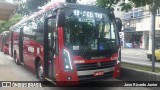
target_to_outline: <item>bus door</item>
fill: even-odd
[[[19,53],[20,63],[24,64],[22,63],[24,63],[23,58],[23,28],[20,28],[19,39]]]
[[[2,35],[0,35],[0,51],[2,51]]]
[[[51,16],[53,17],[48,17],[50,18],[45,19],[45,23],[44,36],[44,69],[45,77],[53,80],[55,79],[55,75],[54,71],[55,73],[55,67],[54,69],[55,65],[55,56],[54,58],[55,54],[55,35],[54,31],[55,33],[55,29],[56,23],[55,25],[56,20],[56,16]]]
[[[2,49],[3,45],[3,34],[1,37],[1,41],[0,45],[1,43],[0,47],[1,51],[3,51],[3,47]]]
[[[10,39],[9,50],[9,56],[10,54],[12,58],[13,56],[13,37],[14,39],[13,35],[13,31],[11,31],[10,34],[11,36],[10,37],[11,41]]]
[[[4,51],[3,52],[4,48],[5,37],[6,36],[2,35],[2,43],[1,48],[3,53]]]

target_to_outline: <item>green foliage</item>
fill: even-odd
[[[96,5],[102,8],[110,8],[117,4],[117,3],[121,1],[119,0],[96,0]]]
[[[153,2],[153,0],[130,0],[131,2],[132,3],[133,3],[135,7],[140,7],[152,4]]]
[[[76,3],[78,1],[76,0],[66,0],[67,3]]]
[[[130,6],[133,7],[143,7],[147,5],[150,7],[150,11],[153,12],[155,12],[158,7],[160,7],[160,0],[130,0]],[[126,5],[123,6],[122,4],[122,7],[125,7]]]
[[[38,11],[39,9],[39,7],[41,7],[45,5],[50,1],[52,0],[26,0],[26,2],[20,3],[18,13],[22,15],[29,15],[33,13],[34,12]]]
[[[150,10],[150,12],[155,14],[155,13],[158,8],[159,6],[160,8],[160,0],[130,0],[130,3],[132,3],[132,6],[135,7],[143,7],[147,5],[149,6]],[[122,5],[122,7],[123,7],[123,6]]]
[[[133,7],[132,3],[124,3],[124,2],[119,5],[121,7],[121,11],[126,11],[127,12],[132,9],[132,5]]]
[[[39,7],[41,7],[45,5],[51,1],[52,0],[26,0],[26,2],[21,2],[20,0],[18,13],[22,15],[27,15],[27,16],[33,13],[38,11],[39,9],[40,11]],[[71,3],[75,3],[78,1],[76,0],[66,0],[66,2]]]
[[[9,30],[9,28],[18,22],[22,19],[22,16],[16,13],[17,14],[15,14],[7,21],[0,21],[0,33],[4,31]]]
[[[115,7],[113,6],[119,3],[121,4],[119,6],[121,7],[121,11],[126,11],[127,12],[133,8],[134,7],[142,7],[148,5],[149,5],[151,12],[154,11],[155,11],[156,8],[160,7],[160,0],[129,0],[129,2],[127,3],[125,3],[125,0],[96,0],[96,5],[102,8],[108,8]],[[153,3],[154,1],[155,5],[153,7]]]

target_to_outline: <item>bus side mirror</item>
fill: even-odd
[[[122,28],[122,22],[120,18],[116,18],[116,22],[117,26],[119,32],[121,32]]]

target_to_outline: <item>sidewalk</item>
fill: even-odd
[[[149,51],[147,50],[142,49],[130,48],[123,48],[121,49],[122,55],[122,62],[133,64],[145,66],[147,66],[151,67],[152,66],[152,62],[148,59],[146,53]],[[155,62],[155,66],[158,68],[160,68],[160,63],[159,62]]]
[[[130,48],[121,48],[121,53],[124,54],[129,54],[133,55],[131,54],[136,55],[147,55],[145,54],[149,51],[144,49]]]

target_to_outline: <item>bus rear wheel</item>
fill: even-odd
[[[44,71],[41,61],[39,61],[37,67],[37,72],[38,78],[40,81],[44,81]]]

